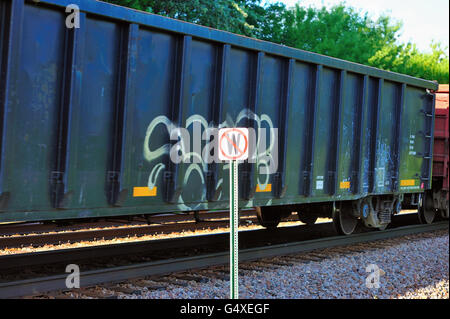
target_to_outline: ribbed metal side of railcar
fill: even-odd
[[[278,155],[277,170],[271,175],[260,174],[259,169],[266,162],[240,165],[241,207],[280,205],[360,199],[370,194],[419,193],[430,187],[432,163],[434,99],[426,90],[438,88],[435,83],[203,27],[92,0],[43,0],[38,2],[18,0],[0,0],[0,222],[93,217],[228,208],[228,165],[220,163],[174,163],[169,156],[171,146],[170,133],[174,127],[182,127],[193,133],[195,123],[200,123],[201,131],[208,127],[234,127],[266,128],[268,140],[264,155]],[[201,158],[201,152],[209,141],[204,139],[195,149],[191,144],[191,157]],[[277,140],[271,141],[270,128],[279,130]],[[71,3],[80,9],[79,16],[73,6],[66,10]]]

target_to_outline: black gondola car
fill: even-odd
[[[191,148],[181,150],[192,161],[176,163],[170,160],[170,149],[177,142],[170,139],[170,132],[178,126],[192,132],[196,122],[201,129],[238,126],[252,128],[260,135],[264,127],[268,142],[254,163],[240,163],[240,207],[257,207],[259,220],[267,227],[276,227],[280,218],[293,210],[298,211],[301,220],[311,223],[319,216],[331,216],[342,233],[351,234],[359,217],[368,227],[385,228],[400,207],[406,193],[415,199],[431,186],[434,115],[434,95],[429,91],[438,89],[436,83],[262,41],[92,0],[44,0],[37,2],[18,0],[0,0],[0,222],[55,220],[220,209],[229,207],[227,164],[205,162],[198,150]],[[278,159],[276,170],[270,174],[259,171],[276,155]],[[203,140],[200,150],[210,142]],[[278,128],[278,135],[270,134]]]

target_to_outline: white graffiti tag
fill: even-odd
[[[276,172],[278,167],[278,130],[274,128],[271,118],[265,114],[259,116],[248,109],[244,109],[240,112],[235,120],[228,116],[226,121],[215,127],[202,116],[197,114],[190,116],[185,123],[185,128],[178,127],[171,122],[169,118],[163,115],[157,117],[151,121],[147,128],[143,148],[143,155],[145,160],[150,163],[156,163],[149,174],[148,185],[150,189],[155,187],[159,176],[166,168],[163,157],[168,155],[171,161],[176,164],[184,163],[188,165],[184,172],[183,189],[187,186],[191,175],[195,171],[199,176],[204,185],[209,163],[218,162],[217,151],[217,132],[219,128],[234,127],[241,121],[255,121],[255,127],[253,135],[250,139],[250,145],[254,147],[249,158],[249,163],[255,163],[257,168],[257,182],[263,188],[269,183],[270,175]],[[171,140],[176,141],[176,144],[168,143],[157,146],[152,145],[152,134],[156,134],[155,129],[162,124]],[[191,207],[186,205],[181,193],[177,200],[178,207],[183,210],[194,210],[202,204],[206,197],[206,190],[203,186],[201,202]],[[220,190],[224,180],[221,178],[216,182],[215,189]],[[269,143],[266,142],[266,128],[262,127],[264,122],[268,126],[269,134]],[[191,149],[191,138],[188,130],[191,126],[193,133],[193,144]],[[228,169],[228,165],[223,165],[224,169]],[[205,145],[202,151],[202,140]],[[218,200],[222,197],[221,191]]]

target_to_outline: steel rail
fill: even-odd
[[[171,251],[175,249],[182,249],[210,247],[213,246],[219,249],[222,247],[227,247],[229,234],[225,231],[224,233],[208,234],[153,240],[146,240],[104,245],[97,245],[75,248],[67,248],[63,249],[5,255],[0,255],[0,271],[34,266],[61,263],[76,262],[101,258],[114,257],[137,254],[147,254],[162,251]],[[322,223],[311,226],[303,225],[279,228],[275,231],[269,234],[271,240],[273,244],[289,241],[303,241],[328,236],[333,236],[335,233],[330,223]],[[250,246],[262,238],[266,240],[268,236],[266,229],[260,230],[241,230],[239,233],[243,244]]]
[[[101,245],[94,244],[89,246],[74,248],[67,248],[28,253],[20,253],[0,256],[0,270],[21,268],[40,265],[52,264],[71,261],[76,262],[83,260],[137,254],[147,254],[151,252],[164,251],[170,251],[174,249],[181,248],[185,249],[193,247],[200,248],[206,246],[217,246],[221,245],[226,246],[228,242],[228,237],[227,233],[218,233],[214,234],[204,234],[185,237],[149,240],[138,240],[130,242]],[[241,243],[240,248],[248,248],[260,246],[262,244],[250,245],[260,238],[266,239],[270,237],[271,243],[275,245],[287,242],[298,242],[321,238],[334,236],[335,233],[331,223],[320,223],[309,226],[305,225],[284,227],[280,227],[268,234],[266,230],[240,230]],[[417,219],[417,214],[402,214],[393,221],[392,225],[397,227],[414,224]]]
[[[66,226],[62,226],[57,223],[28,222],[24,222],[0,224],[0,236],[17,235],[23,235],[33,233],[42,233],[64,231],[72,231],[93,228],[98,228],[117,227],[127,225],[131,226],[148,225],[155,225],[171,223],[190,222],[196,220],[196,214],[192,212],[188,213],[162,213],[147,215],[147,218],[140,216],[122,216],[97,218],[97,221],[73,220],[59,220],[58,223],[70,223]],[[219,211],[199,211],[197,215],[200,221],[207,221],[219,219],[228,218],[229,211],[217,210]],[[257,216],[254,209],[247,208],[240,210],[241,217],[246,217]]]
[[[327,248],[387,239],[438,230],[448,229],[449,225],[448,221],[427,225],[420,225],[408,226],[376,232],[362,233],[344,237],[330,237],[300,242],[295,242],[277,245],[245,249],[239,251],[241,261],[250,261],[265,258],[292,254]],[[161,275],[176,272],[213,266],[227,264],[229,260],[229,251],[218,253],[157,261],[83,272],[80,275],[80,283],[82,287],[86,287],[103,283],[116,282],[153,275]],[[33,295],[58,290],[67,290],[65,283],[68,274],[62,274],[53,276],[17,281],[0,284],[0,298],[15,298],[28,295]]]
[[[96,230],[84,230],[67,232],[43,234],[37,234],[22,236],[0,238],[0,248],[7,248],[20,247],[26,245],[39,246],[51,244],[72,243],[83,241],[91,241],[96,239],[111,240],[109,239],[132,237],[141,237],[164,233],[187,231],[195,231],[210,228],[214,228],[227,227],[229,223],[228,220],[219,221],[205,221],[198,223],[194,222],[165,225],[134,226],[123,228]],[[256,223],[258,219],[252,218],[252,222]]]
[[[19,247],[27,245],[38,246],[70,242],[70,243],[100,239],[104,240],[134,236],[140,237],[163,233],[185,231],[187,230],[192,231],[201,230],[205,228],[214,228],[227,227],[229,223],[226,213],[221,212],[219,213],[210,213],[203,215],[197,220],[192,216],[189,218],[181,216],[167,216],[167,219],[162,217],[150,219],[151,225],[128,225],[124,226],[100,224],[104,229],[99,226],[97,227],[101,229],[60,229],[48,227],[40,227],[40,231],[47,233],[42,233],[13,235],[15,231],[23,231],[27,227],[11,227],[10,234],[0,234],[0,249]],[[249,215],[247,210],[241,217],[243,226],[248,221],[257,223],[256,216]],[[83,224],[85,228],[92,228],[96,227],[95,225]],[[3,230],[7,229],[6,226]]]

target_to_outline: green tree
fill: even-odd
[[[375,21],[370,18],[367,13],[358,12],[354,9],[341,4],[328,9],[324,7],[320,9],[301,7],[298,3],[290,14],[285,12],[283,41],[286,45],[306,50],[391,71],[431,80],[436,80],[441,83],[449,83],[449,58],[439,43],[432,43],[431,48],[431,53],[420,52],[413,43],[399,44],[398,39],[402,24],[393,22],[389,16],[382,16]]]
[[[250,12],[258,14],[258,19],[252,23],[255,27],[255,34],[259,39],[276,43],[286,45],[290,28],[292,24],[293,18],[291,11],[287,10],[285,5],[282,3],[272,3],[264,7],[254,7]]]
[[[409,43],[405,45],[397,45],[385,46],[369,59],[369,64],[376,67],[395,72],[406,74],[417,77],[431,80],[435,80],[441,83],[448,83],[449,79],[449,58],[439,43],[431,43],[431,53],[426,53],[420,52],[414,44]]]
[[[394,22],[387,14],[374,21],[367,12],[358,11],[344,4],[337,5],[330,8],[321,8],[305,7],[298,4],[292,8],[287,8],[284,4],[277,2],[263,5],[261,0],[105,0],[112,3],[169,17],[280,44],[379,68],[431,80],[437,80],[441,83],[449,83],[449,59],[440,44],[432,43],[432,53],[422,53],[412,44],[399,44],[398,39],[402,24]]]
[[[257,4],[261,0],[244,1],[246,0],[217,0],[213,1],[209,0],[107,0],[107,2],[130,7],[136,9],[153,13],[205,26],[235,33],[248,36],[254,36],[254,26],[247,22],[248,14],[244,8],[247,5]]]
[[[291,20],[292,25],[288,26],[288,36],[286,37],[287,45],[306,50],[346,60],[364,64],[368,64],[368,60],[377,52],[385,46],[393,44],[397,40],[398,32],[401,27],[400,23],[394,24],[389,17],[385,16],[380,17],[377,21],[371,20],[367,13],[363,15],[352,8],[341,5],[334,6],[329,9],[323,7],[319,9],[301,7],[298,3],[292,11],[293,17]]]

